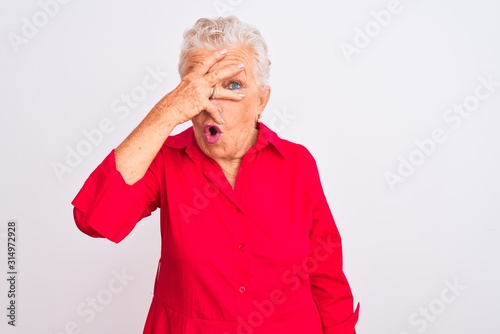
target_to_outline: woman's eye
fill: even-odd
[[[241,89],[241,84],[237,82],[233,82],[235,81],[229,83],[228,88],[230,90],[237,90]]]

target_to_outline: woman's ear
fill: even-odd
[[[262,113],[266,106],[268,102],[270,97],[271,87],[267,85],[261,88],[260,89],[260,94],[259,109],[259,113]]]

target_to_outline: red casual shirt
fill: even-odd
[[[353,300],[350,288],[342,269],[341,239],[324,195],[315,161],[305,147],[281,139],[262,123],[256,144],[243,156],[233,190],[217,163],[202,152],[197,145],[192,128],[167,139],[143,178],[132,186],[126,184],[115,166],[113,150],[89,177],[73,202],[75,220],[80,230],[93,237],[104,237],[117,243],[127,236],[138,221],[160,207],[162,247],[154,294],[144,329],[145,334],[295,334],[354,334],[359,307],[353,313]]]

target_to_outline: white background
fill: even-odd
[[[344,266],[356,300],[362,303],[357,333],[384,334],[445,333],[499,333],[500,271],[499,267],[500,169],[500,86],[478,88],[486,97],[474,107],[476,87],[481,86],[480,77],[500,83],[500,2],[491,0],[402,0],[394,8],[386,1],[267,1],[261,0],[119,1],[73,0],[52,8],[52,16],[45,15],[39,1],[2,1],[0,41],[1,120],[0,125],[0,268],[6,268],[7,221],[17,220],[18,291],[16,328],[7,325],[7,280],[0,279],[1,333],[140,333],[148,310],[159,253],[158,213],[145,220],[120,244],[88,237],[75,228],[70,203],[88,175],[112,148],[116,147],[157,101],[178,83],[177,65],[183,31],[199,18],[233,14],[259,28],[270,46],[272,96],[263,119],[282,137],[305,145],[317,159],[325,191],[344,241]],[[150,68],[169,73],[159,77],[161,82],[123,118],[111,106],[141,85]],[[68,150],[75,149],[87,139],[82,131],[95,129],[106,118],[113,126],[71,169],[66,162]],[[401,157],[419,164],[390,186],[386,174],[397,175]],[[447,110],[463,103],[470,103],[471,115],[458,119]],[[389,7],[397,10],[380,26],[371,12],[379,13]],[[441,131],[441,143],[429,144],[433,131]],[[367,30],[371,36],[364,46],[359,31]],[[427,142],[427,154],[421,152],[415,141]],[[56,164],[68,167],[62,175],[53,171]],[[357,53],[344,53],[347,44],[357,48]],[[113,278],[119,273],[129,277],[120,283]],[[39,24],[37,31],[26,28],[27,22]],[[98,303],[96,312],[89,304],[93,297]]]

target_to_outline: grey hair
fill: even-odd
[[[238,45],[248,46],[252,49],[255,62],[253,66],[254,75],[259,86],[263,86],[267,85],[269,79],[270,63],[268,56],[268,47],[258,29],[251,25],[243,22],[234,16],[229,16],[225,18],[221,17],[214,19],[202,18],[197,21],[194,26],[186,30],[183,36],[183,40],[178,69],[182,78],[186,73],[190,53],[199,50],[214,50],[223,48],[232,45]]]

